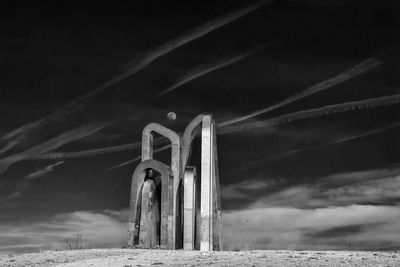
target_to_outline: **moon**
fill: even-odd
[[[172,121],[176,120],[177,116],[176,113],[172,112],[170,112],[167,114],[167,118]]]

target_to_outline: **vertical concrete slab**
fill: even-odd
[[[214,250],[214,237],[215,211],[215,200],[216,202],[215,193],[215,165],[214,144],[214,129],[213,120],[211,116],[210,117],[210,170],[210,231],[209,235],[210,245],[210,250]]]
[[[217,137],[216,126],[215,122],[212,123],[213,133],[213,155],[214,159],[213,172],[213,183],[214,189],[213,194],[214,198],[213,207],[214,211],[213,244],[214,245],[213,250],[219,251],[223,251],[222,232],[222,222],[221,201],[220,194],[219,171],[218,157],[217,144]]]
[[[151,241],[150,246],[151,248],[155,248],[160,246],[160,234],[161,226],[160,228],[161,219],[160,200],[158,197],[156,192],[157,186],[155,185],[153,190],[149,191],[151,192],[150,197],[151,211],[151,224],[150,228],[151,236]]]
[[[139,246],[146,248],[151,248],[152,234],[153,225],[154,221],[152,219],[152,196],[155,190],[154,182],[150,180],[146,180],[143,186],[142,197],[140,222],[139,235]]]
[[[190,160],[192,149],[192,142],[196,136],[201,135],[203,120],[204,115],[200,114],[193,119],[186,127],[183,135],[182,142],[183,143],[181,156],[182,158],[181,163],[181,167],[184,171],[187,165]],[[201,230],[200,198],[201,198],[201,177],[197,176],[196,182],[195,197],[195,226],[194,224],[195,232],[195,246],[194,246],[196,250],[200,250]]]
[[[200,251],[208,251],[212,250],[213,246],[213,241],[211,237],[212,231],[212,220],[213,216],[212,209],[212,205],[213,201],[212,196],[212,189],[213,181],[212,183],[213,165],[212,149],[213,139],[212,126],[211,124],[212,120],[210,115],[204,115],[203,118],[201,140],[201,205],[200,209],[201,217],[201,232]]]
[[[184,174],[184,228],[183,234],[184,238],[183,243],[183,250],[194,250],[195,244],[195,231],[196,217],[195,219],[196,211],[196,167],[187,167]]]

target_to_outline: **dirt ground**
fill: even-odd
[[[216,252],[184,251],[152,250],[134,249],[88,249],[84,250],[48,251],[36,253],[13,255],[0,255],[0,266],[20,267],[37,266],[63,266],[67,267],[78,266],[115,266],[119,267],[148,266],[164,265],[171,266],[336,266],[372,266],[376,267],[381,266],[400,266],[400,252],[373,252],[351,251],[287,251],[283,250],[251,251],[244,251],[234,252],[230,251]]]

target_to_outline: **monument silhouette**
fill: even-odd
[[[128,246],[132,247],[177,249],[210,251],[211,250],[222,250],[222,230],[217,149],[216,128],[212,115],[200,114],[187,125],[182,137],[175,132],[157,123],[150,123],[142,131],[142,149],[141,162],[134,171],[132,178],[129,212],[128,233]],[[171,161],[169,165],[153,158],[153,142],[154,134],[158,134],[169,139],[171,143]],[[201,167],[189,166],[192,150],[192,142],[197,135],[201,137]],[[201,176],[196,176],[199,171]]]

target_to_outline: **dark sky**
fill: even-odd
[[[91,5],[68,1],[0,2],[0,253],[8,253],[63,248],[65,238],[81,233],[91,247],[119,247],[124,246],[131,175],[139,161],[141,132],[146,123],[157,122],[181,133],[189,121],[200,113],[212,113],[218,124],[218,147],[224,228],[224,242],[227,249],[346,249],[392,249],[400,247],[400,155],[399,126],[400,76],[399,59],[400,5],[395,1],[332,0],[220,1],[216,3],[204,1],[152,1],[97,2]],[[155,157],[168,162],[170,150],[163,150]],[[168,120],[166,114],[172,110],[178,115],[175,121]]]

